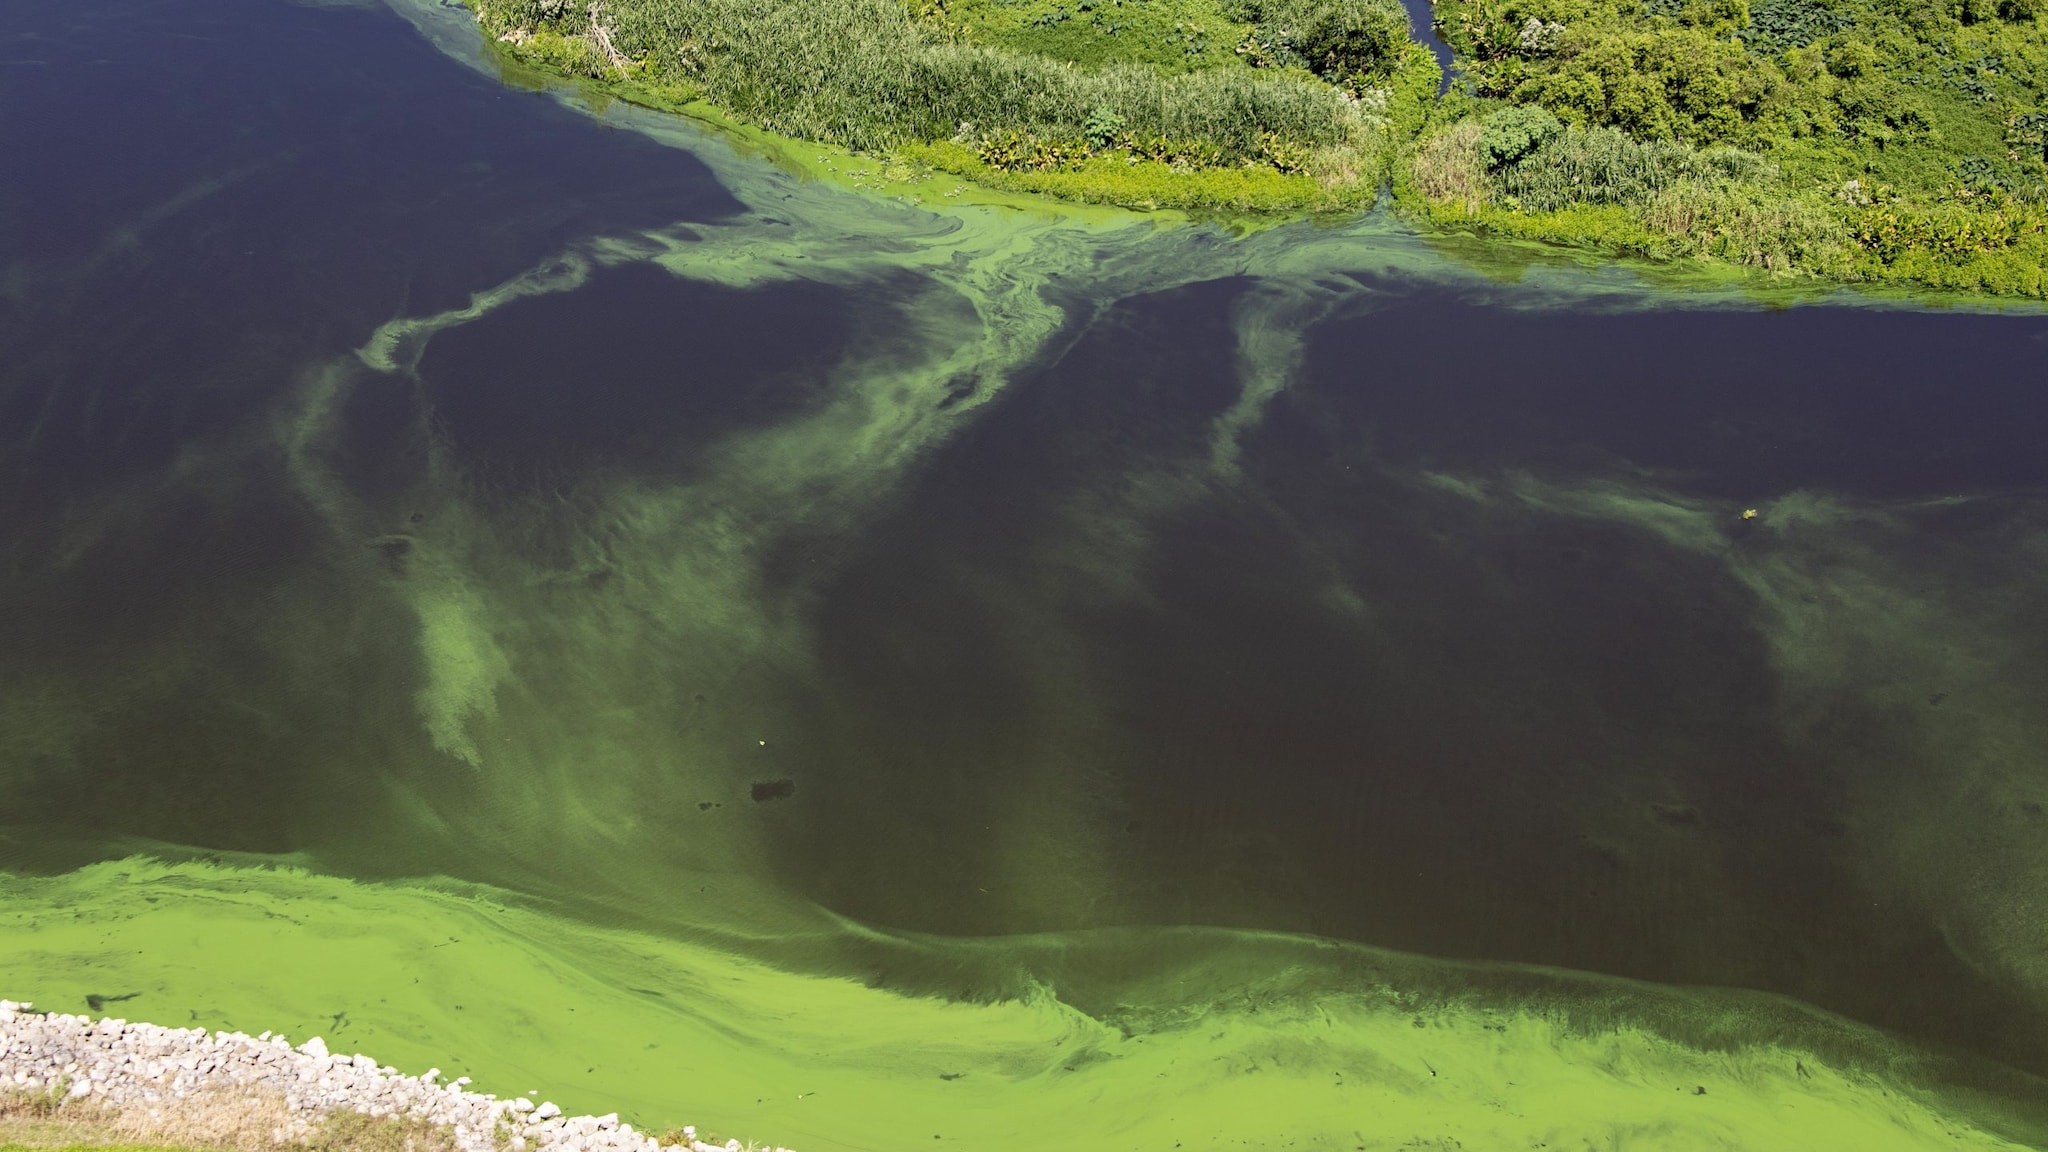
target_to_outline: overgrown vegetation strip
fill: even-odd
[[[610,0],[580,6],[567,0],[470,0],[486,32],[520,60],[603,83],[639,102],[678,109],[703,100],[735,118],[785,136],[903,158],[995,186],[1128,206],[1287,212],[1342,210],[1366,204],[1387,177],[1393,150],[1401,76],[1421,69],[1436,78],[1435,62],[1408,39],[1405,11],[1396,0],[1079,0],[1073,7],[1040,5],[1023,21],[1016,7],[954,0],[913,6],[901,0]],[[1153,59],[1169,47],[1180,59],[1169,68]],[[1179,15],[1171,31],[1156,26],[1167,10]],[[607,54],[607,45],[630,60],[622,67]]]
[[[2040,0],[1437,0],[1437,24],[1461,63],[1461,77],[1400,169],[1404,203],[1441,226],[1668,258],[1711,258],[1787,274],[2034,297],[2048,294],[2048,33]]]

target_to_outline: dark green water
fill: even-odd
[[[1539,265],[1491,278],[1384,219],[1230,239],[1204,228],[955,205],[940,212],[798,179],[693,128],[504,83],[447,8],[27,2],[0,49],[0,866],[0,993],[68,1011],[113,994],[132,1017],[322,1033],[390,1059],[471,1069],[484,1087],[818,1148],[894,1148],[935,1134],[981,1147],[1468,1147],[2038,1147],[2048,1131],[2048,455],[2048,318],[1651,292],[1622,272]]]

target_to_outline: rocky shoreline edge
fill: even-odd
[[[771,1152],[764,1146],[706,1142],[691,1128],[681,1128],[665,1140],[636,1130],[615,1114],[566,1116],[555,1104],[469,1091],[467,1076],[442,1083],[438,1068],[410,1077],[365,1055],[332,1054],[319,1036],[295,1047],[283,1036],[172,1028],[117,1019],[38,1012],[29,1003],[0,1000],[0,1094],[64,1108],[89,1109],[129,1134],[192,1131],[195,1113],[228,1118],[237,1129],[281,1146],[305,1140],[332,1117],[351,1112],[365,1117],[420,1122],[443,1131],[458,1152],[742,1152],[743,1148]]]

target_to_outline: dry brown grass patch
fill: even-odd
[[[393,1117],[375,1118],[356,1112],[342,1111],[329,1114],[323,1123],[312,1135],[297,1142],[294,1148],[312,1152],[457,1152],[450,1129],[413,1117]]]
[[[1417,151],[1411,164],[1414,187],[1432,201],[1462,204],[1468,215],[1477,214],[1488,193],[1486,169],[1477,149],[1481,126],[1477,120],[1467,120],[1424,142]]]
[[[150,1105],[136,1104],[118,1107],[52,1094],[0,1094],[0,1144],[50,1148],[78,1145],[146,1145],[209,1152],[456,1152],[450,1130],[409,1116],[377,1118],[341,1109],[315,1122],[289,1111],[281,1092],[257,1089],[219,1089]]]

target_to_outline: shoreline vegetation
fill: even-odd
[[[2040,298],[2048,288],[2048,37],[2041,0],[1437,0],[1436,24],[1460,62],[1460,83],[1435,111],[1396,176],[1401,202],[1436,225],[1660,258],[1697,258],[1837,281]]]
[[[1133,209],[1261,219],[1362,212],[1390,188],[1396,212],[1439,231],[1564,246],[1622,257],[1746,268],[1768,276],[2043,299],[2048,288],[2048,0],[1436,0],[1435,27],[1455,56],[1451,85],[1394,0],[547,0],[467,0],[504,56],[656,109],[699,113],[873,158],[896,185],[949,176],[982,188]]]
[[[876,156],[911,184],[941,172],[991,189],[1141,210],[1170,209],[1253,216],[1355,211],[1370,205],[1387,182],[1397,145],[1417,132],[1442,75],[1433,57],[1409,38],[1406,11],[1394,0],[825,0],[816,3],[652,0],[470,0],[484,29],[508,56],[551,73],[594,81],[630,101],[677,112],[708,105],[717,115],[782,136]]]

